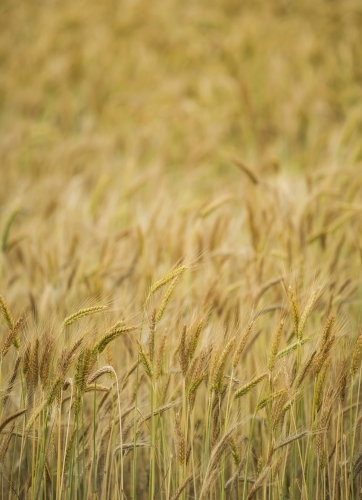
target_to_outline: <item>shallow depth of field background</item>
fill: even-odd
[[[0,8],[0,292],[15,320],[25,314],[19,348],[11,347],[2,359],[1,388],[5,394],[18,354],[20,367],[2,410],[0,447],[2,498],[223,498],[358,498],[361,463],[359,373],[349,366],[360,327],[362,242],[362,6],[360,1],[304,0],[300,1],[178,0],[33,1],[3,0]],[[111,454],[120,443],[118,398],[110,411],[93,418],[102,395],[82,395],[84,420],[80,429],[67,399],[66,387],[50,405],[49,392],[58,375],[57,361],[63,347],[84,336],[66,376],[72,380],[78,357],[120,320],[138,329],[113,341],[97,359],[92,370],[112,365],[120,382],[136,360],[141,361],[119,392],[123,426],[136,422],[123,441],[134,445],[131,452]],[[177,348],[184,324],[191,333],[202,319],[203,327],[196,353],[206,356],[194,408],[187,407],[187,380],[183,380]],[[141,345],[146,349],[153,309],[160,310],[165,289],[160,289],[146,301],[151,285],[181,266],[186,266],[156,327],[156,350],[161,348],[157,380],[146,374]],[[282,317],[285,324],[278,351],[293,344],[293,292],[297,300],[300,322],[306,310],[305,342],[281,357],[265,379],[231,405],[233,392],[269,369],[273,339]],[[323,350],[319,340],[329,316],[335,317],[335,343],[324,359],[330,364],[319,416],[315,406],[319,374],[313,364]],[[40,366],[46,337],[55,336],[47,383],[26,382],[23,360],[30,354]],[[285,389],[289,397],[281,401],[291,415],[278,427],[270,424],[277,410],[261,408],[253,425],[258,402]],[[224,359],[226,395],[211,385],[223,349],[235,334],[233,349]],[[243,331],[253,317],[256,321],[241,361],[233,371],[231,358]],[[77,310],[101,304],[108,307],[104,312],[80,319],[63,332],[61,322]],[[115,374],[106,373],[99,382],[116,394]],[[170,404],[146,426],[139,416]],[[297,388],[294,383],[312,355],[314,360]],[[7,424],[5,419],[25,407],[27,411]],[[9,325],[1,319],[0,332],[5,340]],[[213,451],[219,442],[223,448],[215,464]],[[188,459],[179,456],[183,438]],[[47,402],[41,415],[33,414],[43,401]],[[91,424],[84,439],[79,433]]]

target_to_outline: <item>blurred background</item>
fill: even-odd
[[[355,140],[362,127],[361,95],[362,91],[362,7],[360,1],[304,0],[299,2],[276,0],[272,2],[227,0],[203,1],[156,0],[152,3],[141,0],[70,1],[44,0],[31,1],[2,0],[0,10],[0,52],[1,170],[24,176],[64,170],[73,173],[96,169],[97,174],[137,165],[137,169],[158,168],[188,170],[208,166],[216,171],[227,169],[227,153],[233,152],[263,169],[272,170],[278,166],[308,168],[328,161],[333,165],[362,159],[362,148]]]

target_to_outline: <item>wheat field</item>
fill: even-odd
[[[246,499],[275,500],[358,500],[362,494],[361,307],[362,221],[362,3],[357,0],[275,0],[268,2],[257,0],[153,0],[61,0],[1,0],[0,15],[0,499],[207,500]]]

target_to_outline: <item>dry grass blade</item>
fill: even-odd
[[[271,466],[267,465],[259,475],[252,487],[247,497],[247,500],[251,500],[257,492],[262,486],[268,475],[270,474],[271,470]]]
[[[186,488],[191,482],[193,478],[193,474],[191,472],[191,474],[186,477],[186,478],[178,488],[175,492],[170,499],[171,500],[178,500],[178,499]]]
[[[151,443],[147,442],[133,442],[131,443],[123,443],[122,445],[118,445],[114,450],[114,454],[115,453],[122,450],[124,451],[127,450],[131,450],[134,448],[140,448],[149,447]]]
[[[2,241],[1,248],[3,253],[5,253],[8,251],[9,247],[8,241],[9,239],[10,230],[16,218],[19,214],[21,214],[22,210],[18,209],[14,209],[11,213],[9,217],[6,222],[4,230],[2,236]]]
[[[261,298],[265,293],[267,291],[272,287],[278,284],[283,281],[284,278],[278,278],[270,280],[261,287],[260,288],[255,295],[253,302],[254,306],[255,309],[258,303]]]
[[[15,424],[13,423],[11,428],[9,432],[2,440],[0,446],[0,461],[3,462],[6,454],[10,445],[10,443],[14,435]]]
[[[91,385],[86,385],[86,386],[84,390],[85,393],[90,392],[96,391],[101,392],[107,392],[107,394],[110,390],[110,388],[106,386],[99,384],[95,384]]]
[[[308,431],[304,431],[297,434],[290,436],[287,438],[277,443],[274,447],[274,451],[275,451],[280,448],[284,447],[290,444],[307,436],[308,435]]]
[[[65,452],[64,462],[63,469],[65,471],[67,471],[70,462],[73,449],[75,440],[77,436],[78,433],[76,427],[72,432],[67,444]]]
[[[259,185],[260,181],[257,175],[252,171],[250,167],[249,167],[239,159],[236,157],[232,157],[231,159],[234,164],[243,172],[244,172],[249,179],[254,185]]]
[[[15,362],[13,371],[6,388],[2,403],[3,405],[4,410],[5,409],[10,395],[13,389],[14,384],[17,376],[21,360],[21,356],[18,356]]]
[[[27,409],[25,408],[14,413],[9,416],[4,420],[0,423],[0,434],[6,426],[12,421],[16,419],[22,415],[26,413]]]
[[[210,203],[204,208],[202,210],[199,215],[203,218],[205,218],[213,212],[218,208],[224,204],[234,199],[233,195],[229,194],[221,197],[215,200]]]
[[[201,499],[205,497],[207,494],[214,478],[214,474],[220,462],[222,456],[228,445],[229,439],[232,434],[243,422],[239,422],[230,428],[213,448],[211,453],[206,471],[205,476],[199,498]]]

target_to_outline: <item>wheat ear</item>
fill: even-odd
[[[244,350],[250,335],[253,325],[253,321],[250,321],[248,325],[242,335],[232,359],[232,368],[235,369],[237,365]]]
[[[292,313],[294,325],[294,329],[295,335],[298,335],[299,327],[299,319],[300,317],[295,295],[295,292],[291,286],[288,289],[288,296]]]
[[[105,334],[101,338],[94,346],[92,352],[101,354],[108,344],[124,333],[128,333],[135,330],[138,326],[131,326],[127,327],[118,324],[113,327]]]
[[[0,434],[3,430],[10,422],[24,414],[27,410],[27,408],[25,408],[14,413],[9,416],[0,423]]]
[[[0,357],[3,358],[6,354],[11,346],[12,345],[19,349],[20,343],[18,336],[18,333],[25,321],[25,317],[23,316],[18,319],[14,325],[14,326],[9,332],[5,340],[0,352]]]
[[[116,373],[113,367],[109,365],[106,365],[99,369],[88,378],[87,384],[89,385],[95,382],[99,378],[105,374],[112,374],[116,377],[117,377]]]
[[[146,299],[145,305],[147,305],[152,294],[153,294],[162,287],[167,284],[175,278],[181,275],[187,270],[187,266],[182,266],[167,274],[161,279],[154,283],[150,288],[149,293]]]
[[[186,444],[184,435],[182,431],[180,419],[178,412],[175,417],[175,430],[177,449],[177,456],[180,464],[183,465],[185,464],[186,454]]]
[[[107,307],[108,306],[98,305],[100,306],[95,306],[87,308],[81,309],[75,313],[74,313],[64,319],[63,323],[63,327],[65,327],[69,326],[79,319],[96,313],[104,311]]]
[[[180,278],[180,276],[176,276],[171,282],[161,303],[159,310],[157,311],[156,318],[156,323],[160,322],[173,293],[176,286]]]
[[[266,372],[254,378],[252,381],[245,385],[234,393],[234,399],[237,399],[243,396],[258,384],[266,377],[268,376],[268,372]]]
[[[12,330],[14,327],[14,320],[9,310],[6,302],[3,296],[1,294],[0,297],[0,310],[7,324],[9,329]]]
[[[359,365],[362,353],[362,335],[361,333],[357,339],[354,350],[352,356],[350,367],[350,373],[353,378],[356,374],[358,370],[358,365]]]
[[[270,353],[269,357],[268,366],[269,371],[273,371],[275,364],[278,352],[282,334],[284,326],[284,320],[281,320],[277,329],[273,337],[273,339]]]
[[[171,500],[178,500],[182,493],[188,485],[192,480],[193,478],[193,474],[191,473],[190,475],[186,477],[186,478],[178,488],[175,492],[170,499]]]

